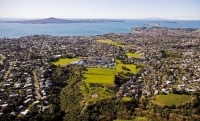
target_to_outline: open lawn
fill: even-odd
[[[87,68],[87,71],[84,72],[84,79],[82,81],[83,83],[79,85],[81,89],[86,101],[91,102],[95,102],[95,101],[104,99],[108,98],[112,98],[114,95],[114,94],[111,90],[107,89],[107,86],[114,86],[114,81],[116,70],[117,69],[101,68]],[[101,86],[93,86],[90,84],[101,84]]]
[[[113,92],[107,88],[108,87],[104,85],[98,86],[94,86],[96,87],[91,86],[88,82],[87,84],[83,83],[81,84],[79,84],[79,86],[81,90],[83,95],[84,95],[85,101],[90,102],[96,102],[94,101],[105,99],[114,97],[114,92]]]
[[[149,118],[143,117],[137,117],[133,120],[136,121],[152,121],[148,119]]]
[[[110,84],[114,84],[114,77],[116,73],[116,70],[115,69],[103,68],[86,68],[89,70],[85,72],[84,77],[86,78],[85,81],[87,83],[97,83]]]
[[[95,83],[110,84],[114,84],[114,76],[119,72],[129,72],[135,74],[140,70],[140,68],[136,69],[136,65],[132,64],[122,64],[118,59],[117,62],[116,69],[102,68],[88,68],[87,67],[88,71],[85,71],[84,77],[87,79],[83,80],[87,83]],[[131,70],[129,71],[123,70],[122,67],[123,66],[124,66],[129,69]]]
[[[77,61],[81,59],[78,58],[76,58],[68,59],[70,58],[66,58],[64,59],[58,59],[60,60],[56,62],[52,62],[54,65],[59,66],[57,65],[64,66],[69,64],[73,61]]]
[[[186,95],[182,94],[183,95],[173,94],[169,94],[165,95],[156,95],[156,100],[154,102],[160,105],[173,105],[171,104],[179,105],[189,101],[191,101],[191,96],[190,95]]]
[[[128,70],[129,68],[131,73],[135,74],[140,71],[140,68],[136,69],[136,65],[132,64],[124,64],[120,61],[122,60],[116,60],[116,72],[118,73],[119,72],[123,72],[121,71],[125,72],[129,72],[129,71],[126,71],[122,69],[122,66],[124,66],[128,68]]]
[[[111,44],[116,46],[120,46],[123,47],[123,45],[119,44],[118,43],[113,41],[109,39],[105,39],[103,40],[96,40],[96,42],[102,43]]]
[[[125,54],[129,57],[140,58],[142,57],[141,54],[137,53],[127,53]]]
[[[131,101],[133,99],[129,97],[123,97],[122,100],[125,101]]]
[[[4,55],[0,54],[0,63],[3,63],[3,61],[6,57]]]

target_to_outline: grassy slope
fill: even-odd
[[[52,62],[53,64],[58,66],[59,65],[63,66],[69,64],[73,61],[81,60],[79,58],[75,58],[69,59],[70,58],[66,58],[64,59],[59,59],[59,61],[57,62]]]
[[[124,66],[131,70],[130,72],[134,74],[137,74],[135,73],[139,72],[140,68],[136,69],[136,65],[130,64],[123,64],[120,60],[116,60],[117,66],[116,65],[117,73],[122,71],[127,72],[129,71],[125,71],[121,69],[123,68],[120,67]]]
[[[129,57],[139,58],[143,57],[138,53],[127,53],[125,54]]]
[[[173,105],[171,104],[179,105],[184,103],[188,101],[191,101],[191,96],[187,95],[182,95],[172,94],[168,94],[166,95],[156,95],[156,100],[154,102],[160,105]]]
[[[139,70],[140,69],[136,69],[136,65],[128,64],[117,64],[116,68],[117,70],[117,72],[123,72],[121,71],[125,72],[129,72],[127,71],[122,70],[122,68],[120,67],[124,66],[131,70],[130,72],[134,74],[136,74]]]
[[[104,43],[109,44],[116,45],[114,46],[119,46],[123,47],[123,45],[119,44],[118,43],[113,41],[109,39],[105,39],[101,40],[96,40],[96,42]]]
[[[111,98],[114,96],[114,93],[108,89],[107,90],[107,86],[111,86],[115,84],[114,83],[115,69],[103,68],[87,68],[88,71],[85,71],[84,75],[85,79],[81,80],[83,81],[83,83],[79,85],[81,89],[86,101],[89,102],[95,102],[95,101],[104,99]],[[103,86],[99,87],[100,86],[93,87],[90,85],[91,83],[96,84],[100,84]],[[92,95],[98,95],[97,97],[93,98],[92,99]]]

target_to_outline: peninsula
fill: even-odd
[[[51,17],[49,18],[42,19],[32,20],[16,21],[4,21],[2,22],[11,23],[16,23],[31,24],[50,24],[48,23],[55,24],[70,23],[94,23],[109,22],[124,22],[123,20],[107,19],[62,19]]]

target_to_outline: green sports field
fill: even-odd
[[[57,65],[64,66],[70,64],[71,62],[81,60],[79,58],[75,58],[69,59],[70,58],[67,58],[63,59],[58,59],[60,60],[56,62],[52,62],[54,65],[59,66]]]
[[[86,78],[85,81],[87,83],[97,83],[110,84],[114,84],[114,77],[116,73],[116,70],[115,69],[103,68],[86,68],[89,70],[85,72],[84,77]]]
[[[137,53],[127,53],[125,54],[129,57],[140,58],[142,57],[141,54]]]

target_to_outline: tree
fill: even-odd
[[[173,94],[177,94],[177,92],[176,88],[172,88],[172,92]]]

